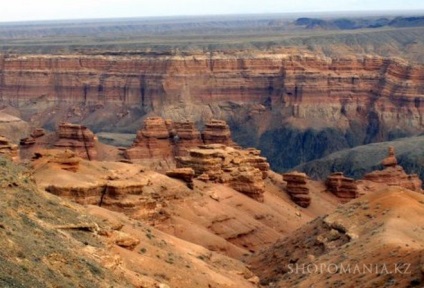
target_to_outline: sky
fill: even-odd
[[[40,20],[73,19],[107,18],[142,17],[161,16],[209,15],[230,14],[309,12],[344,11],[397,10],[424,10],[424,0],[9,0],[3,2],[0,8],[0,22]]]

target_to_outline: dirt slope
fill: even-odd
[[[304,226],[291,235],[277,242],[272,248],[264,250],[251,259],[252,268],[262,279],[261,283],[270,287],[422,287],[424,283],[424,241],[424,228],[423,224],[424,216],[424,195],[419,193],[396,187],[391,187],[362,197],[340,207],[328,216],[320,217]]]

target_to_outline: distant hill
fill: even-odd
[[[328,19],[328,20],[316,18],[309,18],[305,17],[299,18],[295,21],[295,25],[301,26],[305,26],[306,29],[315,29],[319,28],[324,29],[330,29],[351,30],[356,29],[377,28],[386,27],[384,26],[393,27],[424,27],[424,16],[419,17],[396,17],[392,19],[389,19],[385,17],[377,18],[346,18]]]
[[[323,179],[333,172],[340,171],[351,177],[357,178],[361,178],[364,174],[374,170],[382,168],[381,162],[387,154],[387,150],[389,146],[395,147],[398,163],[405,168],[408,173],[417,173],[424,180],[424,134],[422,136],[403,138],[391,141],[370,144],[357,147],[336,152],[322,158],[299,165],[292,169],[307,173],[311,177],[317,179]]]

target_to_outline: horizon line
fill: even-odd
[[[286,12],[264,13],[245,13],[201,14],[173,15],[157,15],[145,16],[123,17],[110,17],[76,18],[39,19],[7,21],[0,21],[0,25],[7,24],[32,24],[55,23],[77,21],[86,22],[109,21],[142,20],[179,19],[188,19],[205,18],[209,17],[213,18],[226,17],[244,17],[255,16],[259,17],[272,16],[286,16],[293,15],[291,16],[309,15],[336,16],[335,14],[352,14],[351,17],[360,16],[362,15],[367,16],[419,16],[419,14],[424,17],[424,9],[415,10],[407,9],[403,10],[393,9],[387,10],[345,10],[323,11],[310,11]],[[345,16],[347,15],[340,15]]]

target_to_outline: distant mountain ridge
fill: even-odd
[[[391,19],[384,17],[367,19],[369,18],[342,18],[332,19],[308,18],[306,17],[298,18],[294,23],[299,26],[305,26],[306,29],[335,29],[346,30],[361,29],[370,28],[393,27],[424,27],[424,16],[420,16],[418,17],[396,17]]]

